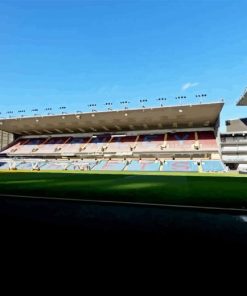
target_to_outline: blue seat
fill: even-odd
[[[64,163],[58,163],[50,161],[46,163],[45,164],[40,166],[40,169],[43,170],[64,170]]]
[[[100,170],[117,171],[122,171],[126,165],[126,161],[110,161],[102,160],[92,169],[95,170]]]
[[[9,165],[8,162],[0,162],[0,170],[3,169],[1,170],[9,169]]]
[[[17,163],[16,166],[17,169],[20,170],[31,170],[32,168],[32,163],[30,162],[20,162],[22,163]]]
[[[68,165],[67,170],[90,170],[95,166],[96,162],[94,161],[74,161],[72,162]]]
[[[201,161],[202,166],[202,170],[205,172],[219,172],[226,171],[226,169],[222,161],[218,160],[203,160],[205,161]]]
[[[159,171],[160,169],[160,162],[150,161],[144,161],[132,160],[130,164],[129,163],[127,171]]]
[[[167,162],[166,160],[163,166],[163,171],[168,172],[198,172],[198,166],[196,161],[188,160],[168,160]]]

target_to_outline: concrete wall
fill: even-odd
[[[0,129],[0,151],[6,146],[13,141],[13,135],[2,131]]]

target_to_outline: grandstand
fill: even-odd
[[[158,171],[177,172],[184,171],[191,172],[226,171],[221,160],[218,129],[220,112],[223,106],[222,102],[213,103],[137,109],[73,114],[28,117],[1,119],[0,124],[3,131],[14,135],[14,140],[0,152],[1,160],[0,169],[29,170],[89,170],[138,171]]]

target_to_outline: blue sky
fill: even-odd
[[[168,98],[167,105],[176,105],[175,96],[187,96],[186,102],[196,103],[195,94],[207,93],[207,101],[225,100],[225,106],[221,118],[223,131],[224,119],[247,116],[247,107],[236,107],[235,103],[247,85],[247,39],[246,20],[247,2],[239,0],[224,0],[120,1],[44,0],[0,0],[0,111],[4,114],[10,110],[26,109],[29,114],[32,108],[39,108],[43,112],[45,107],[52,107],[55,114],[60,106],[67,106],[67,111],[88,110],[89,103],[97,103],[97,109],[105,109],[104,102],[113,102],[115,108],[120,108],[119,101],[127,100],[131,102],[129,107],[140,106],[139,99],[148,99],[148,105],[157,106],[156,98],[163,97]]]

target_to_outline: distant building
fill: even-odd
[[[226,120],[226,131],[229,132],[247,132],[247,118],[239,118],[241,119]]]
[[[226,120],[225,125],[226,123],[226,133],[221,133],[221,147],[222,159],[224,162],[230,169],[239,170],[247,167],[247,118],[240,118],[238,119]],[[237,106],[247,106],[247,88],[237,103]]]

